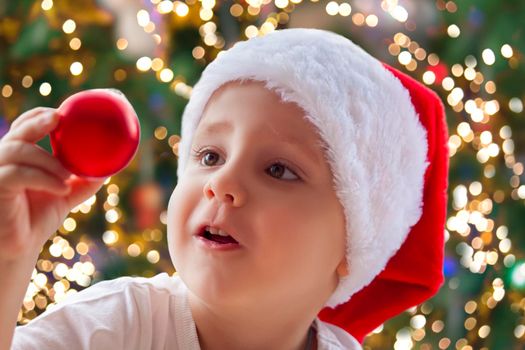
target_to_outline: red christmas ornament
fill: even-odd
[[[140,125],[135,111],[123,94],[116,90],[108,89],[94,89],[80,92],[69,97],[61,104],[57,111],[60,117],[58,126],[52,131],[50,136],[53,153],[69,171],[79,176],[97,178],[111,176],[127,166],[137,151],[140,138]]]
[[[435,76],[435,81],[434,83],[439,86],[442,82],[444,78],[448,76],[448,69],[447,65],[441,62],[434,66],[430,65],[428,68],[428,70],[433,72]]]
[[[136,186],[131,195],[131,202],[134,212],[135,223],[140,230],[143,230],[148,228],[152,228],[158,225],[160,216],[163,209],[163,190],[156,182],[148,182]]]

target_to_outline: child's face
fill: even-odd
[[[211,305],[250,305],[256,300],[262,305],[279,302],[312,305],[320,309],[338,284],[337,268],[345,264],[345,224],[343,210],[334,192],[331,171],[324,157],[320,139],[314,127],[302,117],[304,113],[296,104],[282,103],[278,95],[264,88],[262,83],[250,82],[241,85],[236,82],[221,87],[211,98],[194,135],[191,154],[184,173],[172,195],[168,209],[168,235],[170,252],[174,265],[192,293]],[[198,236],[203,225],[211,225],[213,221],[240,243],[236,249],[224,251],[210,249]]]

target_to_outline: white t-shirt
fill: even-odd
[[[123,277],[108,281],[102,281],[68,298],[39,316],[24,326],[18,326],[15,331],[11,350],[50,349],[56,350],[65,349],[107,349],[116,350],[147,349],[200,350],[196,329],[187,298],[187,287],[177,275],[171,277],[165,272],[151,278],[135,277]],[[318,350],[344,350],[362,349],[361,345],[351,335],[340,328],[316,319],[313,326],[317,329]]]

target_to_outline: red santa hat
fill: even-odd
[[[182,176],[189,154],[193,136],[207,102],[214,91],[227,82],[251,80],[264,82],[266,87],[277,92],[284,101],[296,102],[305,112],[305,118],[315,126],[327,146],[326,157],[333,174],[335,191],[344,209],[346,221],[346,254],[349,275],[340,278],[339,284],[319,315],[320,319],[343,328],[359,340],[389,318],[431,297],[443,283],[444,226],[446,212],[448,160],[447,132],[442,103],[435,93],[409,77],[383,64],[346,38],[328,31],[313,29],[286,29],[235,44],[232,48],[221,53],[204,71],[192,94],[183,114],[178,173]]]

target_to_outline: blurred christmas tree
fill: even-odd
[[[524,169],[520,145],[525,144],[523,114],[525,67],[523,60],[525,3],[518,1],[465,0],[461,1],[345,1],[258,0],[240,1],[190,0],[186,1],[148,0],[7,1],[0,1],[0,136],[5,133],[10,122],[23,111],[36,106],[56,106],[74,92],[90,88],[113,87],[123,91],[135,107],[141,120],[142,132],[139,154],[128,168],[110,179],[98,194],[74,210],[57,233],[45,246],[34,272],[19,318],[19,323],[25,323],[68,294],[82,289],[99,280],[126,275],[150,276],[163,271],[174,272],[166,247],[165,226],[165,207],[176,180],[176,158],[180,116],[202,69],[222,50],[241,40],[290,26],[326,28],[349,37],[375,56],[421,80],[440,94],[446,104],[450,138],[451,166],[445,271],[446,283],[436,297],[387,322],[366,339],[364,347],[372,349],[523,349],[525,342],[525,236],[520,235],[523,224],[525,187],[520,183]],[[49,150],[46,139],[40,144]]]

